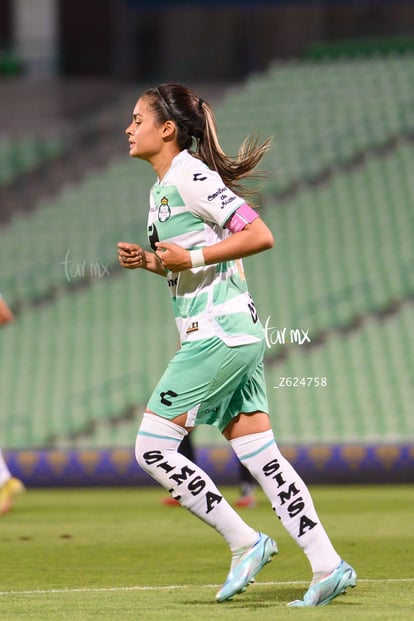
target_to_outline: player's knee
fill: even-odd
[[[174,443],[172,446],[165,446],[161,450],[153,438],[138,433],[135,445],[135,454],[136,460],[139,466],[148,473],[152,474],[154,470],[162,468],[162,464],[165,464],[164,468],[168,468],[167,462],[169,457],[173,456],[177,451],[178,445]]]
[[[146,446],[147,444],[145,436],[138,434],[136,439],[135,448],[135,457],[138,464],[141,468],[148,472],[150,470],[148,461],[148,457],[147,453],[149,452],[150,447]]]
[[[150,474],[155,470],[160,468],[163,463],[176,452],[183,438],[187,433],[183,428],[169,421],[150,413],[145,413],[136,439],[135,448],[135,457],[140,467]],[[168,464],[164,466],[167,468]]]

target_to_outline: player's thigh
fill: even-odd
[[[172,420],[186,413],[191,413],[191,425],[200,423],[215,424],[214,418],[215,412],[227,407],[236,389],[245,382],[256,362],[257,352],[257,347],[247,346],[233,348],[227,347],[218,337],[184,344],[171,360],[148,402],[148,409],[154,413]]]

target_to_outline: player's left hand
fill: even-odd
[[[163,266],[167,269],[173,272],[178,272],[186,270],[192,267],[189,251],[174,243],[164,242],[156,242],[156,253]]]

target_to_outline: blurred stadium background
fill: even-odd
[[[264,165],[269,174],[263,184],[262,214],[278,241],[272,251],[245,261],[247,275],[267,336],[266,370],[273,423],[281,447],[309,481],[414,481],[414,3],[391,1],[231,1],[58,0],[0,0],[0,291],[15,313],[17,321],[1,330],[0,419],[1,443],[13,472],[29,485],[137,484],[149,482],[134,463],[133,448],[138,421],[151,391],[178,343],[166,292],[161,279],[117,268],[116,241],[145,241],[148,194],[153,178],[151,167],[130,160],[123,132],[136,99],[144,87],[164,81],[184,81],[215,105],[223,147],[232,154],[250,131],[274,136],[274,146]],[[221,482],[237,482],[237,469],[231,453],[215,429],[202,428],[194,436],[199,459]],[[326,378],[326,386],[281,385],[281,378]],[[292,343],[291,329],[309,335],[303,344]]]

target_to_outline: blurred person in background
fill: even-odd
[[[5,325],[14,321],[14,315],[11,309],[7,304],[4,299],[1,293],[0,294],[0,326],[1,326]]]
[[[128,269],[143,268],[164,278],[169,288],[181,344],[149,399],[137,436],[135,450],[138,464],[188,510],[223,536],[231,550],[230,572],[215,599],[222,602],[245,590],[257,574],[278,551],[276,541],[250,527],[225,499],[207,473],[176,450],[183,438],[199,424],[215,425],[229,442],[238,458],[259,483],[284,527],[305,553],[314,575],[305,596],[288,604],[295,607],[323,606],[356,584],[356,572],[335,550],[319,518],[306,484],[279,450],[271,427],[263,366],[264,332],[247,286],[241,259],[271,248],[274,242],[273,235],[257,212],[248,204],[253,194],[238,181],[257,175],[255,168],[270,147],[270,140],[261,143],[251,138],[244,142],[237,157],[229,157],[220,146],[213,108],[182,84],[164,84],[144,92],[135,104],[131,123],[126,130],[131,156],[148,162],[158,177],[150,192],[148,239],[153,253],[134,243],[118,242],[118,255],[121,266]]]
[[[2,451],[0,450],[0,515],[6,514],[13,506],[15,497],[25,490],[23,483],[18,479],[12,476],[5,461]],[[14,320],[14,316],[12,311],[5,301],[0,292],[0,326],[6,325]]]

